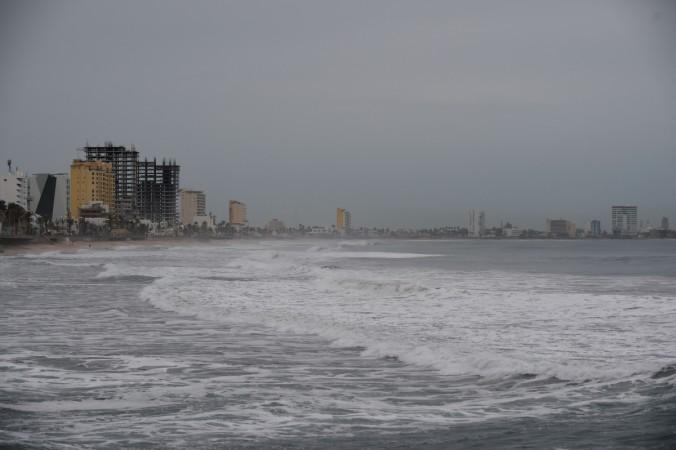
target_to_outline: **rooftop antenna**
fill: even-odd
[[[11,159],[8,159],[7,162],[8,168],[8,170],[11,174],[11,163],[12,163]]]

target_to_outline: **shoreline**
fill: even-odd
[[[14,256],[31,255],[53,251],[69,253],[87,249],[102,250],[111,250],[126,246],[141,247],[166,246],[193,246],[197,247],[204,246],[225,245],[229,243],[245,241],[283,240],[319,240],[338,241],[369,240],[380,241],[384,240],[401,241],[482,241],[486,242],[523,241],[563,242],[591,241],[596,242],[602,241],[637,242],[650,240],[661,241],[670,239],[637,238],[633,239],[568,239],[534,238],[471,239],[467,238],[407,238],[377,237],[353,237],[345,238],[310,236],[296,237],[277,237],[261,236],[259,237],[248,237],[241,239],[198,239],[187,237],[163,237],[135,240],[113,240],[109,239],[97,240],[79,239],[71,240],[66,238],[53,241],[41,238],[29,242],[4,245],[0,245],[0,259],[4,256]]]
[[[165,246],[175,246],[188,245],[192,246],[213,245],[213,241],[202,241],[191,239],[157,238],[159,239],[131,240],[61,240],[55,242],[43,241],[4,246],[0,246],[0,259],[4,256],[15,256],[32,255],[54,251],[59,252],[72,253],[87,249],[96,250],[114,250],[125,246],[142,247]]]

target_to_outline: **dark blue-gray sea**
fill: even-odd
[[[20,256],[0,256],[0,448],[427,448],[496,449],[676,448],[676,240],[487,241],[473,240],[429,241],[223,241],[197,246],[129,245],[115,248],[52,252]]]

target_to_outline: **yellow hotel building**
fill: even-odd
[[[341,234],[343,234],[350,231],[351,227],[351,213],[347,210],[343,208],[337,208],[336,213],[336,231]]]
[[[115,184],[112,163],[108,163],[100,161],[88,161],[74,160],[71,166],[70,182],[71,212],[71,217],[77,221],[80,216],[80,207],[84,204],[91,202],[101,202],[108,206],[112,213],[114,206]]]
[[[345,211],[347,211],[343,208],[337,208],[336,213],[336,230],[341,231],[345,229]]]
[[[229,221],[231,225],[239,226],[243,226],[247,224],[246,212],[247,214],[246,204],[235,200],[229,200]]]

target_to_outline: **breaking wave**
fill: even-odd
[[[611,382],[636,377],[647,379],[671,362],[665,356],[647,360],[642,352],[628,353],[626,343],[636,339],[648,339],[652,331],[641,322],[653,313],[646,305],[657,302],[673,312],[675,308],[668,298],[641,298],[618,295],[589,295],[574,292],[544,277],[528,282],[500,272],[450,274],[440,271],[385,268],[362,271],[326,265],[326,260],[354,257],[349,251],[309,249],[302,252],[260,251],[243,254],[205,273],[197,280],[185,274],[173,273],[155,281],[141,291],[141,297],[160,308],[206,319],[268,327],[287,333],[316,335],[331,342],[332,346],[360,348],[362,356],[370,358],[394,358],[404,363],[430,368],[451,376],[477,376],[493,379],[534,374],[540,379]],[[376,252],[381,259],[431,256],[417,254]],[[668,354],[669,342],[656,344],[655,349]],[[307,257],[308,253],[320,253],[322,257]],[[581,277],[574,277],[569,282],[579,282]]]

